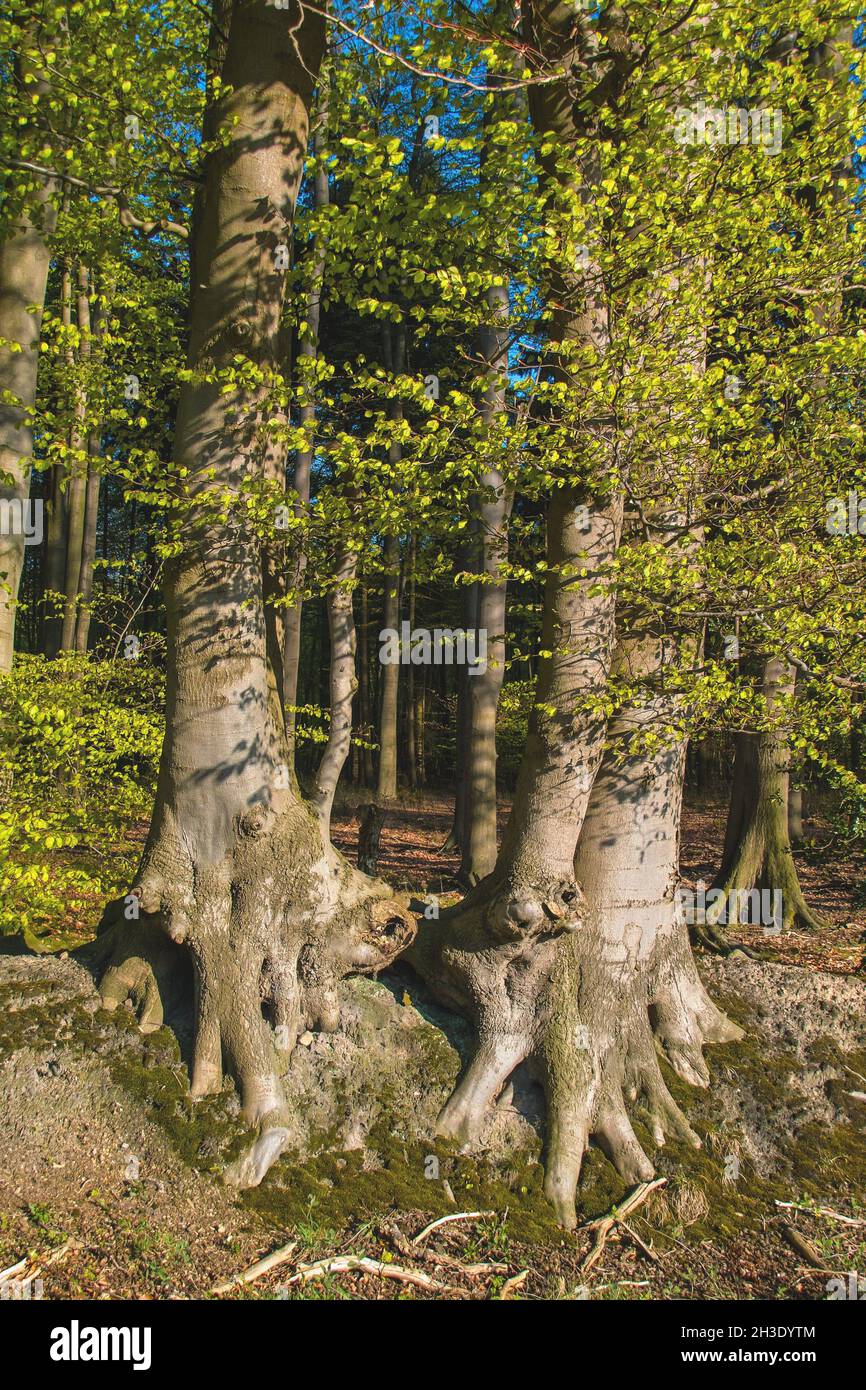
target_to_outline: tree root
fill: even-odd
[[[442,1003],[463,1013],[476,1025],[476,1051],[438,1118],[437,1131],[465,1146],[478,1140],[493,1113],[493,1106],[517,1066],[526,1060],[541,1078],[546,1097],[545,1191],[562,1225],[571,1230],[575,1223],[575,1194],[585,1152],[591,1142],[600,1147],[627,1183],[649,1183],[655,1171],[633,1130],[630,1110],[641,1117],[658,1147],[669,1137],[699,1148],[701,1142],[669,1092],[658,1062],[662,1055],[689,1084],[705,1087],[710,1079],[702,1051],[704,1043],[735,1040],[742,1033],[708,998],[692,960],[684,925],[670,910],[671,923],[658,933],[651,959],[640,964],[624,949],[622,941],[606,941],[597,921],[582,922],[582,897],[574,884],[542,885],[534,891],[511,883],[500,889],[486,880],[481,890],[425,928],[408,953],[409,962],[423,975]],[[518,920],[533,927],[522,934],[511,931]]]
[[[220,1091],[227,1071],[238,1086],[244,1119],[259,1132],[254,1142],[226,1173],[226,1181],[240,1187],[257,1186],[290,1140],[293,1118],[281,1081],[299,1034],[309,1027],[332,1031],[339,1026],[338,982],[345,974],[383,969],[412,940],[417,926],[407,904],[384,883],[365,878],[323,843],[311,819],[297,806],[281,819],[257,807],[244,818],[233,853],[217,864],[188,865],[188,872],[168,879],[160,871],[166,861],[182,869],[185,855],[176,846],[162,846],[148,859],[133,895],[106,910],[95,953],[103,1002],[108,1009],[130,1000],[143,1031],[160,1028],[170,1010],[193,993],[194,1036],[190,1092],[195,1099]],[[125,913],[137,899],[139,920],[126,920]]]

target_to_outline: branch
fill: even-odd
[[[304,8],[321,15],[331,24],[367,46],[380,55],[391,59],[419,77],[430,79],[484,93],[497,93],[522,90],[528,86],[553,84],[564,81],[567,75],[564,70],[557,70],[549,74],[530,77],[510,82],[496,78],[489,82],[478,82],[466,77],[433,69],[424,68],[412,62],[393,49],[381,44],[343,20],[306,0],[302,0]]]
[[[120,187],[108,185],[96,186],[65,172],[50,169],[28,161],[9,158],[6,162],[10,167],[37,174],[48,180],[55,180],[85,191],[93,196],[112,198],[117,203],[121,225],[142,231],[149,236],[157,232],[176,235],[184,239],[189,237],[188,227],[166,218],[149,220],[141,219],[131,211],[127,196]]]

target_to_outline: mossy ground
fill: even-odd
[[[832,1126],[812,1122],[779,1134],[779,1162],[763,1173],[744,1158],[733,1181],[726,1172],[729,1157],[746,1153],[749,1137],[734,1125],[718,1099],[724,1087],[748,1095],[755,1107],[775,1108],[803,1061],[786,1052],[769,1050],[747,1008],[730,997],[722,1002],[748,1032],[740,1042],[707,1052],[715,1084],[705,1093],[688,1088],[662,1063],[670,1090],[704,1143],[699,1151],[677,1143],[656,1152],[638,1119],[635,1129],[668,1182],[663,1201],[634,1218],[634,1228],[656,1253],[660,1268],[651,1267],[654,1296],[693,1296],[700,1280],[712,1284],[717,1275],[703,1268],[711,1251],[713,1268],[724,1267],[730,1251],[766,1247],[768,1223],[780,1217],[776,1202],[795,1202],[801,1210],[856,1211],[866,1189],[863,1103],[848,1093],[865,1089],[866,1052],[843,1052],[832,1036],[820,1036],[807,1050],[808,1061],[827,1075],[825,1091],[842,1118]],[[535,1134],[507,1160],[462,1154],[449,1144],[420,1137],[407,1118],[406,1096],[388,1095],[388,1082],[378,1100],[379,1114],[362,1147],[345,1150],[335,1129],[314,1133],[305,1152],[286,1153],[259,1187],[230,1199],[278,1243],[294,1234],[310,1253],[353,1247],[381,1255],[383,1222],[409,1231],[426,1221],[458,1211],[488,1211],[496,1215],[462,1240],[461,1259],[476,1246],[490,1259],[508,1247],[512,1259],[532,1264],[532,1279],[549,1293],[581,1287],[580,1261],[589,1239],[581,1230],[568,1236],[556,1226],[542,1192],[542,1135]],[[215,1180],[249,1140],[231,1084],[219,1095],[194,1104],[188,1096],[188,1077],[177,1038],[167,1027],[143,1037],[128,1010],[106,1013],[92,999],[60,984],[45,956],[27,977],[0,982],[0,1064],[23,1049],[61,1057],[67,1069],[98,1055],[115,1083],[163,1133],[182,1164]],[[414,1026],[409,1088],[421,1078],[445,1095],[459,1067],[459,1051],[431,1021]],[[582,1224],[612,1209],[627,1190],[603,1155],[593,1149],[585,1162],[578,1199],[578,1221]],[[602,1297],[643,1297],[644,1279],[619,1278],[598,1286]],[[600,1268],[621,1275],[635,1274],[623,1246],[616,1242]],[[185,1236],[166,1231],[167,1248],[180,1249]],[[833,1243],[817,1233],[818,1246],[833,1258]],[[731,1296],[727,1275],[719,1278],[719,1296]],[[123,1238],[132,1241],[139,1227],[134,1222]],[[363,985],[373,1007],[376,986]],[[346,1104],[358,1093],[347,1081]]]

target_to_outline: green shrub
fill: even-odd
[[[140,851],[141,828],[152,806],[163,731],[163,677],[143,663],[132,661],[92,661],[67,654],[52,662],[38,656],[18,655],[12,674],[0,677],[0,933],[22,932],[35,937],[48,926],[80,927],[83,914],[98,912],[100,901],[121,891],[128,884]]]

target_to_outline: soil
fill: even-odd
[[[466,1153],[429,1139],[433,1120],[456,1075],[469,1040],[464,1024],[434,1007],[408,966],[343,984],[341,1034],[313,1036],[296,1051],[285,1083],[303,1120],[294,1143],[259,1188],[241,1194],[223,1184],[220,1174],[246,1141],[233,1090],[194,1106],[187,1096],[185,1019],[143,1038],[129,1013],[101,1011],[84,952],[61,949],[91,936],[94,923],[68,923],[40,938],[38,951],[16,938],[0,942],[0,1269],[42,1281],[45,1298],[613,1298],[828,1298],[828,1279],[854,1270],[866,1284],[866,913],[858,905],[864,868],[823,845],[796,854],[803,887],[832,925],[822,934],[787,933],[768,939],[755,927],[738,934],[765,958],[699,956],[709,990],[747,1029],[743,1043],[710,1050],[711,1090],[695,1093],[667,1073],[671,1087],[703,1141],[703,1150],[651,1150],[663,1182],[623,1227],[614,1226],[597,1261],[582,1268],[597,1235],[589,1223],[611,1210],[627,1191],[599,1152],[589,1154],[580,1188],[580,1229],[568,1236],[555,1226],[541,1194],[543,1106],[533,1079],[521,1074],[499,1104],[480,1143]],[[451,824],[448,800],[428,794],[390,806],[381,839],[380,874],[414,893],[454,900],[457,856],[440,852]],[[722,803],[704,799],[686,809],[682,857],[685,882],[711,881],[725,821]],[[292,1241],[291,1258],[251,1284],[211,1293],[258,1259]],[[344,1270],[308,1278],[303,1266],[347,1254],[381,1262],[391,1274]],[[354,857],[361,795],[337,808],[333,833],[340,848]],[[455,1218],[413,1243],[428,1222]],[[791,1244],[791,1229],[807,1242],[809,1258]],[[405,1271],[427,1277],[429,1286],[408,1282]]]

